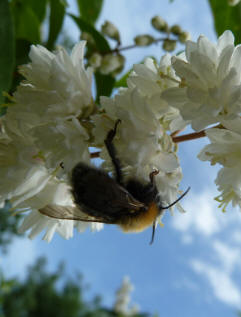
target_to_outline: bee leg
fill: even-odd
[[[115,123],[115,124],[114,128],[109,131],[106,138],[104,142],[105,142],[106,147],[115,169],[116,175],[116,179],[117,183],[122,184],[122,175],[120,161],[117,157],[116,154],[116,150],[113,143],[113,140],[116,134],[118,124],[122,121],[119,118]]]
[[[150,180],[151,184],[154,184],[154,176],[156,176],[159,172],[159,170],[155,169],[157,170],[153,170],[149,175]]]

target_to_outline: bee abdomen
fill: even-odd
[[[121,219],[121,221],[119,225],[124,232],[140,232],[144,230],[148,227],[152,225],[159,213],[159,209],[155,203],[151,203],[146,211],[141,212],[135,215],[133,214]]]

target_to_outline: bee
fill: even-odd
[[[38,211],[43,214],[50,217],[59,219],[83,221],[86,222],[98,222],[108,224],[116,224],[125,232],[140,232],[152,225],[152,235],[150,245],[154,240],[155,230],[158,217],[162,214],[164,210],[170,208],[186,195],[190,188],[189,188],[176,200],[168,206],[163,206],[155,182],[155,176],[160,172],[156,170],[151,171],[149,175],[149,182],[144,184],[134,177],[124,182],[120,161],[117,156],[113,141],[117,131],[117,127],[121,121],[117,120],[113,129],[109,131],[105,140],[105,145],[114,167],[115,171],[115,178],[111,177],[108,173],[98,168],[93,167],[81,162],[73,168],[71,178],[72,194],[75,202],[75,206],[66,206],[48,205]]]

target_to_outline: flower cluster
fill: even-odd
[[[234,46],[234,39],[233,35],[230,31],[226,31],[218,40],[217,45],[212,44],[205,36],[200,36],[197,43],[188,41],[186,45],[185,55],[172,57],[172,65],[177,75],[180,79],[180,83],[178,87],[173,87],[163,92],[163,98],[171,105],[179,109],[183,118],[190,121],[193,129],[198,131],[212,124],[226,120],[231,120],[239,116],[241,109],[241,46]]]
[[[221,194],[215,199],[220,202],[220,206],[225,211],[228,204],[231,202],[233,206],[239,206],[241,209],[241,168],[240,164],[241,158],[241,119],[239,118],[230,122],[226,122],[224,127],[219,129],[215,128],[209,129],[206,133],[211,143],[203,148],[203,149],[198,156],[200,160],[206,161],[210,161],[212,165],[218,163],[222,165],[222,167],[219,172],[215,181]]]
[[[231,31],[226,31],[218,40],[217,44],[213,44],[205,36],[200,36],[197,42],[187,41],[185,53],[172,57],[166,53],[159,63],[148,57],[143,64],[135,65],[127,80],[127,88],[121,88],[114,97],[100,97],[100,107],[96,108],[92,95],[92,70],[84,67],[84,42],[77,43],[70,56],[62,47],[53,53],[41,46],[32,46],[30,53],[31,63],[20,68],[20,72],[25,78],[13,96],[14,103],[9,105],[7,113],[1,120],[0,149],[0,165],[2,173],[0,182],[1,204],[8,200],[15,211],[30,209],[30,213],[23,221],[20,231],[31,229],[30,237],[34,237],[46,228],[44,239],[50,241],[55,231],[66,238],[72,237],[74,226],[81,232],[88,226],[93,230],[100,230],[103,224],[77,222],[73,220],[50,219],[37,211],[49,204],[63,206],[74,206],[73,198],[70,190],[69,177],[74,166],[79,162],[91,163],[90,147],[101,149],[99,157],[103,160],[102,168],[109,172],[113,172],[112,162],[104,145],[107,133],[113,128],[117,119],[121,120],[114,142],[126,178],[133,176],[145,182],[154,168],[160,173],[154,178],[164,207],[175,201],[180,193],[179,185],[182,178],[182,173],[177,154],[177,134],[190,124],[197,133],[203,132],[210,140],[211,144],[205,146],[198,157],[202,160],[208,160],[213,164],[219,163],[223,166],[217,176],[216,183],[221,194],[217,199],[224,208],[230,203],[241,206],[241,169],[239,165],[241,154],[241,131],[240,127],[241,97],[241,46],[234,46],[234,39]],[[176,207],[182,212],[179,202]]]
[[[18,88],[13,97],[14,103],[9,105],[7,113],[3,118],[1,122],[0,149],[1,180],[0,184],[1,204],[8,199],[15,210],[32,209],[31,214],[25,218],[20,231],[32,229],[29,237],[33,237],[44,229],[46,229],[45,239],[50,241],[55,231],[56,231],[66,238],[72,237],[74,222],[51,219],[40,214],[37,210],[49,204],[54,203],[61,205],[72,205],[73,201],[67,180],[69,173],[79,160],[90,161],[90,156],[88,144],[89,135],[78,118],[83,118],[93,111],[93,103],[91,91],[91,81],[92,74],[91,69],[84,70],[83,58],[85,42],[82,42],[74,47],[71,56],[61,47],[54,54],[41,46],[32,46],[30,53],[31,63],[20,68],[20,72],[26,79]],[[84,225],[78,224],[78,228],[81,232]],[[64,171],[60,166],[64,162]]]

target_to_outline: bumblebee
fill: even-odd
[[[69,206],[48,205],[39,211],[45,215],[53,218],[91,222],[99,222],[107,224],[116,224],[125,232],[140,232],[152,225],[152,235],[150,243],[153,244],[157,218],[162,214],[163,210],[171,207],[186,195],[190,188],[185,192],[176,200],[168,206],[163,206],[157,189],[155,183],[155,176],[160,172],[157,170],[152,171],[149,175],[150,182],[144,184],[134,178],[124,181],[120,162],[117,156],[113,142],[117,129],[118,124],[122,121],[117,120],[113,129],[109,131],[105,140],[105,145],[112,161],[115,171],[115,179],[103,170],[93,167],[81,162],[76,165],[72,171],[71,180],[72,192],[75,204],[75,207]]]

